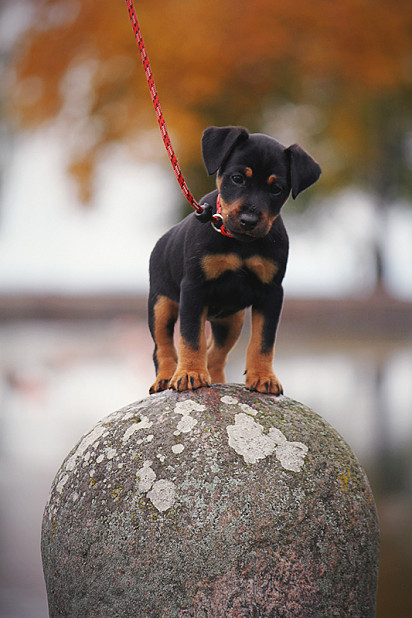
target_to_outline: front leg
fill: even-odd
[[[199,289],[182,285],[179,317],[180,315],[180,333],[178,357],[178,365],[169,383],[169,387],[178,391],[193,390],[202,387],[210,386],[210,376],[207,369],[207,354],[205,334],[205,323],[207,312],[207,308],[203,306],[201,295]]]
[[[174,344],[173,339],[174,326],[178,315],[178,303],[164,296],[158,296],[154,299],[150,295],[149,302],[149,325],[154,340],[155,346],[153,357],[156,370],[156,379],[149,392],[152,394],[167,389],[171,377],[176,369],[177,361],[177,355]]]
[[[275,337],[281,311],[283,298],[283,291],[281,286],[276,286],[271,288],[271,292],[262,306],[256,307],[252,307],[252,330],[250,342],[247,350],[246,365],[246,372],[245,384],[248,389],[264,393],[279,395],[283,393],[283,389],[273,370],[273,364]]]

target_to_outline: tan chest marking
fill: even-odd
[[[253,272],[262,282],[266,284],[271,282],[277,272],[278,268],[277,264],[270,260],[259,256],[253,256],[245,260],[245,264],[247,268]]]
[[[268,259],[258,256],[253,256],[243,261],[237,254],[232,253],[228,254],[215,254],[202,257],[202,269],[207,279],[211,280],[216,279],[226,272],[239,270],[245,266],[251,271],[265,284],[270,283],[278,270],[278,265]]]
[[[215,254],[204,256],[202,259],[202,269],[207,279],[216,279],[222,275],[225,271],[235,271],[241,268],[242,264],[242,259],[236,254],[231,253],[227,254]]]

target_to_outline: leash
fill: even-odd
[[[182,173],[171,143],[164,118],[155,84],[150,64],[133,4],[133,0],[125,0],[135,36],[149,88],[150,94],[165,147],[174,171],[176,178],[185,197],[191,206],[195,211],[197,216],[200,221],[205,222],[212,220],[212,224],[215,230],[225,235],[230,235],[222,224],[222,218],[221,214],[212,215],[212,206],[208,204],[200,204],[195,200],[186,183]]]

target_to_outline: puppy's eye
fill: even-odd
[[[233,174],[231,177],[232,182],[237,185],[243,185],[245,181],[244,182],[244,178],[242,174]]]
[[[273,184],[271,184],[271,188],[270,188],[272,195],[278,196],[279,195],[282,193],[282,189],[279,185]]]

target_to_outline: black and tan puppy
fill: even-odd
[[[155,344],[154,359],[157,375],[149,392],[154,393],[169,388],[181,391],[225,381],[224,369],[227,356],[240,334],[245,308],[252,306],[252,331],[246,359],[245,383],[249,389],[277,395],[282,393],[282,387],[272,369],[276,331],[281,311],[283,298],[282,281],[285,273],[288,255],[288,238],[279,212],[291,193],[294,198],[317,180],[321,172],[319,165],[297,144],[286,148],[274,139],[262,134],[250,134],[242,127],[210,127],[203,133],[202,144],[203,159],[209,175],[217,172],[217,190],[205,196],[201,202],[211,204],[215,215],[213,224],[200,222],[194,213],[172,228],[157,242],[150,259],[149,325]],[[180,336],[178,355],[173,342],[174,324],[180,317]],[[205,320],[211,323],[211,339],[206,343]]]

